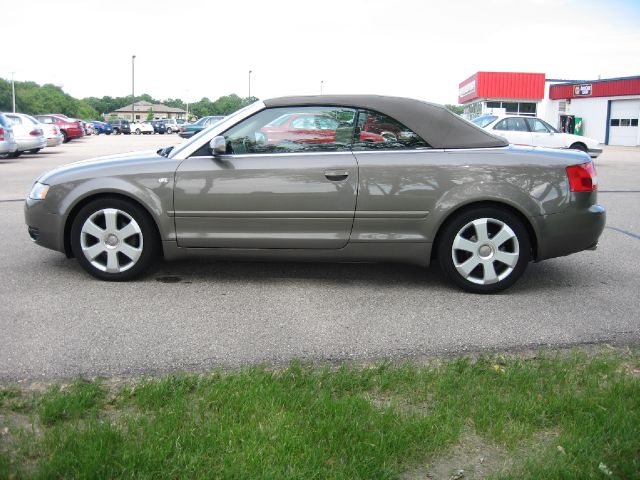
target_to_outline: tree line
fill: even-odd
[[[104,115],[131,104],[132,96],[119,97],[103,96],[102,98],[92,97],[77,99],[64,92],[61,87],[51,84],[40,85],[30,81],[23,82],[15,81],[16,112],[31,114],[61,113],[70,117],[88,120],[100,118]],[[257,100],[256,96],[242,98],[235,94],[230,94],[213,101],[206,97],[194,103],[189,103],[188,108],[190,116],[200,117],[210,115],[227,115]],[[13,107],[11,82],[0,78],[0,111],[11,112]],[[154,104],[163,104],[170,107],[187,109],[187,103],[180,99],[172,98],[162,100],[154,98],[147,94],[143,94],[135,97],[135,101],[147,101]]]

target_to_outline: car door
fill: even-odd
[[[565,141],[562,134],[558,133],[544,122],[536,118],[527,118],[526,121],[528,123],[532,136],[532,145],[541,147],[556,148],[561,148],[565,146]]]
[[[224,134],[227,144],[227,154],[214,157],[206,144],[180,164],[176,172],[174,197],[175,221],[178,245],[184,247],[239,248],[334,249],[343,247],[349,242],[356,202],[358,179],[358,166],[350,148],[353,135],[355,110],[338,107],[295,107],[266,109],[228,129]],[[342,128],[332,143],[298,143],[295,138],[281,138],[275,143],[269,140],[263,128],[286,113],[294,114],[323,113],[340,119]]]
[[[494,133],[506,138],[511,144],[518,145],[532,145],[532,135],[528,128],[524,118],[520,117],[508,117],[498,121],[494,127]]]
[[[358,162],[359,174],[358,199],[350,241],[356,243],[395,243],[399,245],[432,242],[432,232],[427,225],[428,217],[438,199],[449,186],[444,184],[446,177],[439,178],[438,173],[448,161],[443,150],[432,149],[427,142],[409,128],[389,116],[369,110],[359,110],[357,122],[359,133],[353,147]],[[389,131],[390,135],[382,136],[376,133]]]

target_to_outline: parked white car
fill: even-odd
[[[17,151],[12,154],[14,158],[26,152],[35,154],[43,148],[47,146],[47,140],[43,133],[42,126],[37,120],[29,115],[18,113],[13,113],[5,112],[4,115],[11,123],[15,140],[18,145]]]
[[[132,122],[131,124],[130,122],[131,133],[134,134],[138,135],[143,134],[152,134],[154,133],[154,129],[152,125],[150,124],[145,123],[141,122]]]
[[[570,149],[579,150],[587,153],[593,158],[597,158],[602,152],[602,148],[598,141],[587,137],[560,132],[542,119],[535,117],[508,115],[484,115],[471,120],[478,126],[492,133],[506,138],[511,144],[563,149]]]
[[[13,158],[18,148],[17,142],[15,141],[11,121],[0,112],[0,159],[9,158]]]
[[[54,124],[43,123],[39,123],[38,127],[42,129],[44,135],[47,141],[46,147],[57,147],[63,143],[64,137],[60,130],[58,126]]]

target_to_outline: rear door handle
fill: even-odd
[[[325,177],[329,180],[334,181],[340,181],[345,179],[349,176],[349,172],[342,170],[325,170],[324,173]]]

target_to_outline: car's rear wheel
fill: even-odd
[[[171,127],[169,127],[166,129],[166,133],[170,134],[174,132],[173,131]]]
[[[63,143],[67,143],[69,140],[68,133],[67,135],[66,131],[62,130],[61,132],[63,137]]]
[[[35,149],[27,150],[26,153],[35,154],[37,154],[41,149],[42,148],[37,148]]]
[[[494,207],[481,207],[465,211],[444,225],[438,246],[439,262],[444,273],[451,281],[465,290],[475,293],[494,293],[504,290],[514,284],[525,270],[531,257],[531,242],[526,228],[523,223],[516,215],[505,209]]]
[[[136,135],[140,135],[141,132],[140,129],[136,129],[135,132]]]
[[[90,202],[82,208],[75,217],[71,230],[71,244],[74,255],[85,270],[92,275],[102,280],[117,281],[129,280],[138,277],[150,268],[159,255],[159,244],[153,222],[146,211],[134,203],[119,198],[107,197]]]

